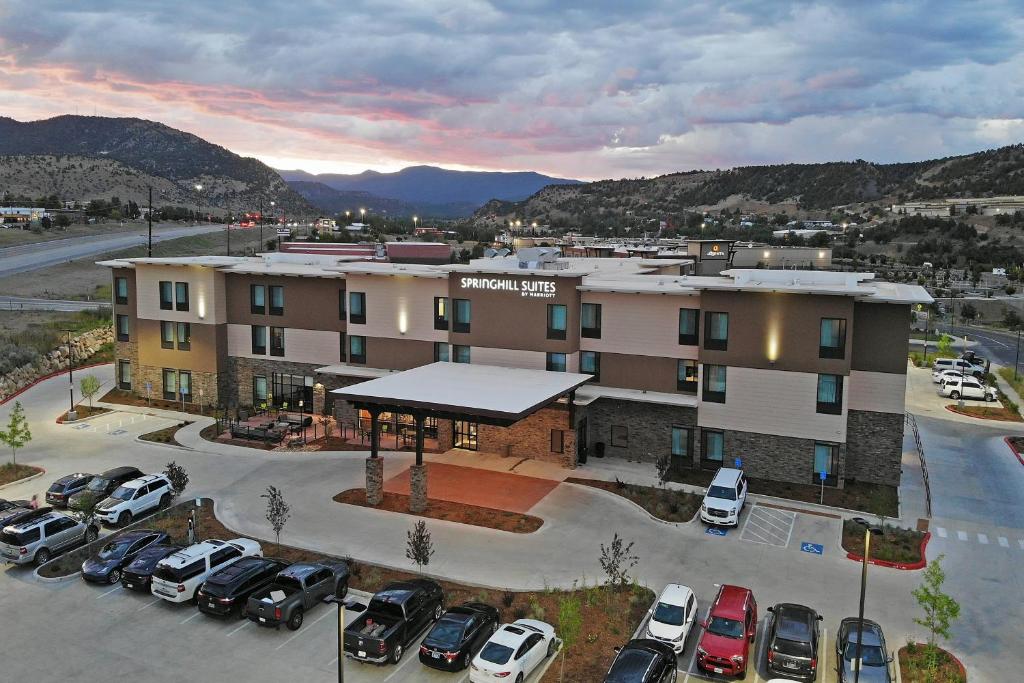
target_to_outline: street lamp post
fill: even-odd
[[[197,184],[194,186],[197,193],[197,204],[196,219],[196,223],[198,223],[201,210],[201,192],[203,188],[202,184]]]
[[[345,603],[343,598],[335,596],[331,598],[337,605],[337,616],[338,614],[337,629],[338,675],[337,679],[338,683],[344,683],[344,667],[345,655],[344,648],[345,612]]]
[[[862,566],[857,635],[857,642],[854,665],[854,676],[853,683],[859,683],[859,678],[861,667],[863,632],[867,574],[870,551],[871,536],[876,535],[881,536],[883,532],[882,528],[869,522],[865,518],[856,517],[851,520],[863,527],[865,531],[864,545],[865,544]]]
[[[73,371],[73,361],[71,337],[72,332],[71,328],[63,330],[67,333],[68,360],[69,382],[69,388],[70,404],[68,414],[68,420],[73,421],[78,418],[74,406],[74,394]]]
[[[147,215],[148,229],[147,256],[152,258],[152,186],[149,186],[148,191],[148,211]]]

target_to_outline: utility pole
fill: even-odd
[[[152,256],[152,186],[149,186],[148,191],[148,205],[149,203],[148,212],[148,237],[147,256],[151,258]]]

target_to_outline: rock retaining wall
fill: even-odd
[[[16,393],[42,377],[68,369],[69,352],[67,343],[52,350],[33,362],[23,365],[0,377],[0,401]],[[113,327],[104,327],[86,332],[72,339],[70,356],[76,364],[82,363],[93,356],[104,344],[114,341]]]

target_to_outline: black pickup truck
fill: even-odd
[[[297,630],[303,622],[304,613],[328,597],[344,598],[348,589],[349,570],[345,562],[326,564],[296,563],[278,573],[273,582],[267,587],[252,594],[246,603],[246,617],[259,625],[278,628],[283,622],[291,630]]]
[[[388,662],[395,664],[399,662],[406,648],[426,627],[440,618],[444,611],[444,597],[441,585],[423,578],[390,584],[373,596],[365,613],[350,624],[344,631],[344,647],[346,656],[361,661],[382,664]]]

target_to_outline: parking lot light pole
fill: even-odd
[[[345,627],[345,604],[343,598],[335,596],[333,600],[337,605],[338,620],[337,625],[338,640],[337,644],[338,648],[338,683],[344,683],[344,663],[345,657],[343,640]]]
[[[1017,329],[1016,354],[1015,358],[1014,379],[1015,382],[1018,381],[1020,354],[1021,326],[1017,324]]]
[[[859,683],[859,678],[861,666],[864,613],[866,592],[867,570],[869,561],[871,537],[875,535],[881,536],[883,532],[882,528],[869,522],[865,518],[855,517],[851,520],[865,529],[864,554],[862,562],[862,568],[857,632],[857,642],[854,666],[854,674],[853,683]]]

